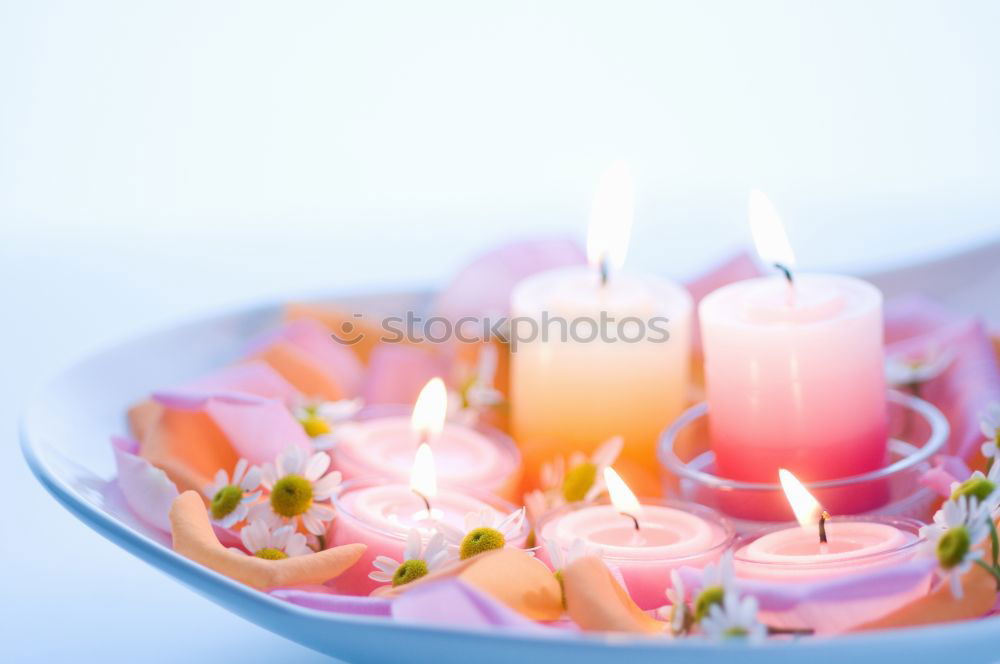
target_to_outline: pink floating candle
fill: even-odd
[[[703,341],[710,436],[717,474],[731,479],[771,483],[779,467],[785,467],[812,481],[841,478],[866,473],[882,467],[887,459],[888,415],[883,356],[882,295],[875,287],[858,279],[834,275],[792,273],[794,258],[778,217],[764,195],[755,191],[751,196],[750,215],[758,250],[764,259],[775,264],[787,275],[739,281],[714,291],[701,302],[699,312]],[[874,481],[863,487],[825,490],[821,495],[824,504],[841,514],[862,513],[888,501],[888,485]],[[778,495],[744,495],[724,501],[724,511],[736,517],[766,521],[786,521],[787,507]]]
[[[744,542],[734,556],[734,567],[738,577],[791,585],[860,576],[893,566],[898,566],[914,558],[922,541],[918,533],[920,524],[913,520],[882,518],[829,519],[820,505],[791,473],[781,470],[781,482],[800,525],[768,530]],[[813,629],[819,632],[837,632],[876,619],[925,594],[930,584],[930,569],[903,585],[826,595],[823,599],[809,600],[782,610],[762,610],[762,619],[773,626],[792,629]]]
[[[603,560],[619,570],[632,599],[643,609],[653,609],[664,604],[664,590],[669,584],[670,571],[681,566],[700,568],[718,559],[732,540],[732,530],[714,511],[697,505],[647,501],[641,504],[613,469],[607,468],[605,475],[612,504],[571,505],[551,513],[541,519],[538,528],[541,541],[550,542],[567,553],[575,539],[582,539],[588,546],[600,550]],[[544,548],[539,551],[539,557],[551,563]]]
[[[367,545],[367,549],[357,564],[330,584],[339,592],[350,594],[368,594],[381,584],[368,578],[374,559],[380,555],[402,561],[408,534],[413,527],[419,530],[425,542],[443,525],[462,530],[466,514],[487,512],[498,519],[515,510],[514,506],[490,494],[469,489],[439,489],[436,482],[434,460],[430,446],[425,443],[420,445],[414,460],[410,484],[392,483],[379,478],[357,479],[345,484],[343,490],[333,501],[338,515],[331,528],[331,545],[359,542]],[[522,546],[527,533],[525,529],[509,544]]]
[[[472,486],[494,493],[508,500],[514,500],[520,493],[521,467],[520,453],[510,437],[484,426],[471,427],[443,420],[448,406],[444,383],[438,378],[431,380],[422,390],[410,417],[394,407],[377,407],[365,410],[353,421],[344,423],[337,428],[335,445],[331,452],[334,467],[341,471],[346,480],[377,476],[406,481],[414,453],[421,440],[426,440],[433,449],[437,474],[442,484]]]

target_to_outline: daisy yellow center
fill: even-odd
[[[315,414],[311,414],[299,421],[307,434],[313,438],[330,433],[331,428],[328,422],[323,418]]]
[[[243,489],[239,486],[230,484],[221,488],[216,492],[211,501],[211,514],[214,519],[219,520],[224,518],[229,515],[239,506],[244,494]]]
[[[575,466],[568,470],[563,481],[562,488],[562,492],[564,499],[568,502],[576,502],[584,500],[588,492],[593,486],[597,477],[597,466],[589,462],[585,462]]]
[[[255,552],[253,556],[260,558],[270,560],[280,560],[288,557],[286,553],[276,548],[266,547]]]
[[[724,597],[724,590],[722,586],[710,586],[701,591],[695,600],[694,605],[695,621],[700,622],[709,612],[710,608],[714,605],[721,605]]]
[[[954,500],[962,496],[968,496],[973,497],[982,502],[987,498],[995,491],[997,487],[995,483],[984,477],[976,477],[962,482],[952,493],[951,499]]]
[[[394,573],[392,580],[392,586],[394,587],[410,583],[428,574],[428,567],[426,561],[419,559],[410,559],[401,564]]]
[[[745,628],[741,627],[730,627],[723,632],[723,636],[726,638],[743,638],[748,636],[749,632]]]
[[[970,550],[971,542],[969,532],[965,526],[957,526],[944,533],[938,541],[936,552],[941,566],[945,569],[952,569],[961,563]]]
[[[278,480],[274,485],[270,497],[270,503],[274,512],[282,517],[291,518],[303,514],[308,511],[312,504],[313,496],[312,484],[304,477],[297,475],[288,475]]]
[[[506,544],[504,535],[496,529],[485,527],[480,527],[469,532],[463,539],[460,545],[460,558],[464,560],[481,553],[492,550],[503,548]]]

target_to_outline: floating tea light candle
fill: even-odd
[[[382,478],[364,478],[345,483],[341,494],[333,499],[338,514],[331,527],[332,545],[337,546],[341,543],[365,543],[367,548],[361,560],[332,584],[337,591],[350,594],[368,594],[381,584],[367,577],[377,556],[386,556],[395,560],[402,560],[409,531],[414,528],[419,529],[425,543],[442,524],[460,530],[467,514],[485,512],[499,519],[515,510],[514,506],[492,495],[472,489],[448,489],[437,485],[433,451],[429,443],[420,443],[413,461],[410,485],[388,482]],[[522,531],[510,544],[522,545],[527,533]]]
[[[918,534],[920,524],[913,520],[876,517],[830,518],[820,504],[790,472],[780,469],[780,481],[799,525],[777,527],[745,541],[735,554],[734,563],[737,577],[783,584],[799,584],[857,576],[861,578],[878,570],[907,563],[917,555],[921,539]],[[840,596],[828,595],[824,601],[817,600],[805,602],[785,611],[761,612],[769,624],[783,628],[837,631],[878,618],[926,593],[930,582],[930,569],[907,576],[905,582],[842,591]]]
[[[512,326],[511,386],[513,435],[524,451],[528,472],[535,478],[542,463],[577,450],[590,454],[601,442],[620,434],[625,441],[621,463],[640,468],[655,468],[654,445],[659,432],[680,413],[686,402],[692,301],[687,291],[677,283],[651,276],[612,273],[624,263],[633,214],[634,188],[628,167],[618,161],[603,175],[592,204],[587,246],[591,266],[562,268],[534,275],[519,283],[511,297]]]
[[[443,380],[436,378],[428,382],[419,395],[411,415],[404,414],[400,408],[376,407],[362,412],[357,419],[339,425],[336,430],[336,443],[330,451],[334,467],[342,472],[345,480],[379,476],[402,481],[407,478],[415,451],[420,442],[427,442],[433,450],[438,477],[444,485],[467,485],[490,491],[508,500],[514,500],[519,494],[521,474],[520,453],[509,437],[486,427],[472,427],[445,421],[447,394]]]
[[[716,290],[701,302],[699,312],[704,351],[710,437],[718,475],[734,480],[772,482],[780,466],[816,481],[848,477],[879,469],[887,461],[888,415],[883,356],[882,295],[873,285],[847,276],[794,273],[795,260],[777,213],[764,194],[754,191],[750,198],[749,214],[755,242],[762,259],[777,266],[781,275],[741,281]],[[880,481],[856,487],[826,490],[820,495],[828,508],[842,514],[865,512],[888,501],[888,486]],[[785,521],[788,512],[779,495],[750,495],[743,493],[725,502],[725,511],[737,517],[767,521]]]
[[[619,569],[632,599],[643,609],[653,609],[663,604],[663,591],[669,584],[670,571],[681,566],[700,568],[718,559],[732,541],[732,532],[727,523],[712,510],[697,505],[656,501],[640,502],[614,469],[607,468],[604,473],[611,504],[575,504],[554,511],[541,519],[538,528],[541,540],[552,543],[567,553],[575,540],[582,539],[585,545],[600,550],[604,561]],[[544,559],[548,554],[542,549],[538,555]]]

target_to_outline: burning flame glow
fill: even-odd
[[[411,472],[410,489],[427,498],[435,497],[437,490],[436,474],[432,450],[427,443],[421,443],[417,450]]]
[[[785,469],[779,469],[779,479],[791,507],[799,524],[804,527],[814,526],[818,523],[823,511],[821,505],[792,473]]]
[[[610,268],[619,269],[623,266],[627,252],[634,213],[635,199],[635,189],[630,167],[623,161],[617,160],[602,174],[595,192],[590,212],[587,242],[587,252],[588,260],[592,267],[599,268],[605,260]]]
[[[790,269],[795,267],[795,256],[787,236],[780,216],[768,197],[759,190],[753,189],[750,194],[748,208],[750,226],[756,249],[761,259],[768,264],[779,264]]]
[[[639,516],[642,511],[641,505],[635,495],[616,471],[610,467],[604,468],[604,478],[609,494],[612,503],[619,512],[635,517]]]
[[[421,440],[425,441],[441,432],[443,428],[447,413],[447,391],[442,379],[435,377],[430,380],[421,391],[416,401],[411,418],[411,429],[417,433]]]

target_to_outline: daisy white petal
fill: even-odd
[[[307,479],[314,482],[320,478],[326,471],[329,467],[331,462],[330,456],[324,452],[317,452],[310,457],[306,463],[304,470],[302,474]]]
[[[247,471],[245,475],[238,483],[245,491],[252,491],[256,489],[260,486],[261,478],[261,470],[256,466],[252,466]]]

